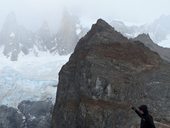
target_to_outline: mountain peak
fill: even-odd
[[[76,47],[76,49],[79,49],[79,47],[84,47],[85,45],[89,45],[106,44],[110,44],[116,42],[118,42],[127,41],[128,39],[122,35],[122,34],[118,32],[110,25],[105,21],[101,19],[98,19],[96,23],[92,25],[92,27],[90,31],[79,41]]]
[[[147,33],[141,33],[143,34],[139,34],[136,38],[145,38],[145,40],[152,41],[152,39],[151,39],[149,34]]]
[[[107,31],[105,30],[110,31],[115,31],[115,29],[105,21],[102,19],[98,19],[95,25],[94,23],[91,29],[92,30],[99,32],[103,31]]]
[[[154,45],[152,44],[155,44],[150,37],[149,34],[143,33],[141,34],[140,34],[136,37],[132,40],[134,40],[142,42],[148,47],[150,48]]]
[[[170,49],[161,47],[152,41],[152,40],[149,35],[150,34],[148,34],[142,33],[144,34],[139,34],[138,36],[133,39],[133,40],[142,42],[145,46],[149,48],[153,51],[158,53],[161,57],[162,58],[165,60],[170,62],[170,55],[169,57],[170,53]]]
[[[114,28],[105,21],[102,19],[98,19],[96,24],[94,25],[106,28],[113,29],[114,31]]]
[[[76,51],[74,55],[82,55],[82,50],[83,52],[83,58],[90,55],[88,55],[89,51],[94,51],[92,52],[93,54],[92,55],[101,57],[112,59],[124,62],[130,64],[134,66],[132,69],[139,70],[143,70],[147,69],[148,65],[152,65],[150,67],[154,68],[158,66],[160,61],[160,57],[155,53],[151,51],[140,42],[135,42],[132,40],[130,40],[125,37],[120,33],[115,30],[107,23],[103,20],[99,19],[96,24],[93,25],[91,29],[87,34],[87,35],[80,40],[77,45],[75,51]],[[149,34],[148,36],[147,34],[143,36],[147,36],[150,40]],[[80,58],[79,58],[75,60],[80,60]],[[141,38],[143,37],[141,34]],[[145,39],[145,38],[146,37],[142,38]],[[75,57],[70,57],[73,58]]]

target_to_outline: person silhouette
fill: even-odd
[[[154,123],[153,118],[149,113],[148,111],[148,107],[146,105],[142,105],[138,107],[138,109],[133,106],[131,107],[133,111],[134,110],[141,119],[141,121],[140,128],[156,128]]]

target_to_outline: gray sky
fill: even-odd
[[[92,19],[103,18],[108,21],[110,21],[113,19],[119,19],[127,22],[139,24],[143,23],[150,22],[157,18],[161,15],[165,14],[166,15],[170,15],[170,0],[0,0],[0,27],[4,21],[7,14],[11,12],[15,12],[19,23],[24,25],[28,27],[35,28],[39,27],[41,23],[45,20],[49,22],[55,28],[55,24],[59,23],[59,22],[61,15],[63,9],[66,9],[79,17],[83,17],[86,19]]]

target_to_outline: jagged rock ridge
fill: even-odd
[[[78,43],[73,54],[72,54],[68,63],[63,66],[59,74],[59,82],[58,87],[55,107],[54,107],[52,123],[53,128],[105,128],[126,128],[135,127],[139,122],[138,117],[129,109],[129,103],[136,105],[147,104],[149,107],[151,112],[154,116],[155,120],[165,123],[170,123],[170,104],[169,100],[170,96],[169,89],[170,91],[170,82],[169,78],[170,74],[170,64],[160,58],[160,57],[157,53],[152,51],[139,41],[135,41],[129,40],[116,31],[108,24],[104,20],[99,19],[96,24],[93,25],[91,30]]]
[[[145,46],[149,48],[153,51],[157,52],[162,58],[170,62],[170,48],[164,48],[159,46],[153,42],[149,35],[150,34],[141,34],[139,35],[132,40],[137,40],[143,42]]]
[[[163,15],[161,16],[157,19],[155,20],[151,23],[144,24],[142,25],[134,25],[134,24],[132,25],[128,23],[124,24],[123,22],[117,20],[113,20],[111,23],[112,26],[117,30],[127,36],[134,37],[138,35],[139,34],[145,33],[149,33],[152,38],[153,41],[157,43],[159,43],[169,37],[170,31],[170,23],[169,25],[170,19],[170,15]],[[165,43],[164,45],[166,45]],[[127,25],[128,24],[130,25]]]

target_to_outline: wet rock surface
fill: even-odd
[[[96,24],[93,25],[91,30],[78,43],[73,54],[71,56],[68,63],[63,66],[59,74],[59,81],[57,93],[56,102],[53,113],[52,126],[54,128],[130,128],[137,125],[140,120],[136,115],[129,107],[129,102],[137,106],[143,104],[147,104],[152,115],[153,115],[154,119],[160,122],[168,124],[170,123],[170,78],[170,64],[161,58],[157,53],[152,51],[141,42],[129,40],[116,31],[108,24],[104,20],[99,19]]]

